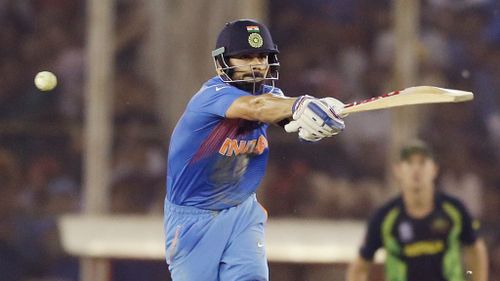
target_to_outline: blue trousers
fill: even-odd
[[[267,219],[267,213],[257,201],[255,193],[239,205],[219,211],[204,210],[193,207],[174,205],[165,199],[165,215],[164,224],[166,240],[166,258],[173,281],[262,281],[268,280],[268,268],[264,244],[264,224]]]

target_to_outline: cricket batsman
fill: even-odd
[[[257,21],[244,19],[227,23],[218,36],[215,49],[212,53],[217,75],[204,83],[199,91],[192,97],[172,134],[168,157],[167,192],[164,209],[164,228],[166,236],[166,258],[173,281],[250,280],[268,280],[268,269],[265,251],[264,224],[267,218],[266,212],[258,202],[255,193],[265,173],[269,151],[266,131],[270,123],[283,125],[289,122],[295,122],[299,139],[305,142],[315,142],[335,135],[344,129],[344,121],[337,115],[343,104],[332,98],[319,99],[306,95],[295,98],[285,97],[280,89],[274,86],[279,71],[278,50],[267,27]]]

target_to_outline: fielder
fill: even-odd
[[[347,281],[364,281],[368,280],[369,269],[376,250],[382,247],[386,250],[385,273],[386,281],[464,281],[466,271],[472,271],[472,281],[488,281],[488,260],[486,248],[482,239],[478,238],[476,231],[478,223],[473,220],[464,206],[459,200],[436,190],[434,182],[437,175],[438,168],[431,150],[423,143],[418,141],[410,144],[402,149],[400,155],[400,160],[395,166],[395,173],[401,187],[401,195],[381,207],[370,220],[365,238],[358,257],[349,267],[347,274]],[[463,258],[465,262],[465,268],[462,263]]]
[[[212,53],[217,75],[206,82],[190,101],[172,134],[169,150],[164,225],[166,237],[166,258],[173,281],[250,280],[268,280],[268,269],[265,251],[264,224],[267,218],[266,212],[257,201],[255,192],[264,175],[268,158],[268,145],[266,131],[269,124],[284,124],[288,122],[295,122],[299,138],[307,142],[313,142],[335,135],[344,129],[344,122],[338,115],[342,103],[332,98],[318,99],[308,96],[293,98],[285,97],[279,88],[274,87],[274,81],[278,79],[279,62],[278,51],[266,26],[253,20],[238,20],[226,24],[217,39],[216,48]]]

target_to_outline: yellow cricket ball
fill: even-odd
[[[55,75],[51,72],[47,71],[40,71],[35,77],[34,82],[37,88],[42,91],[49,91],[54,89],[57,85],[57,79]]]

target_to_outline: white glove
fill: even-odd
[[[341,117],[342,118],[346,117],[349,114],[343,114],[341,113],[343,109],[345,106],[345,104],[339,100],[331,97],[326,97],[319,100],[323,101],[329,106],[333,108],[336,115]]]
[[[319,137],[312,132],[307,129],[303,128],[299,128],[298,131],[298,133],[299,139],[304,141],[311,142],[316,142],[324,138],[325,137]],[[295,122],[297,121],[292,121]]]
[[[299,138],[307,141],[314,142],[326,137],[330,137],[337,134],[345,128],[344,122],[337,114],[343,107],[343,103],[333,98],[318,99],[308,96],[302,96],[297,99],[292,109],[293,113],[293,121],[292,121],[284,127],[287,132],[299,132]]]

